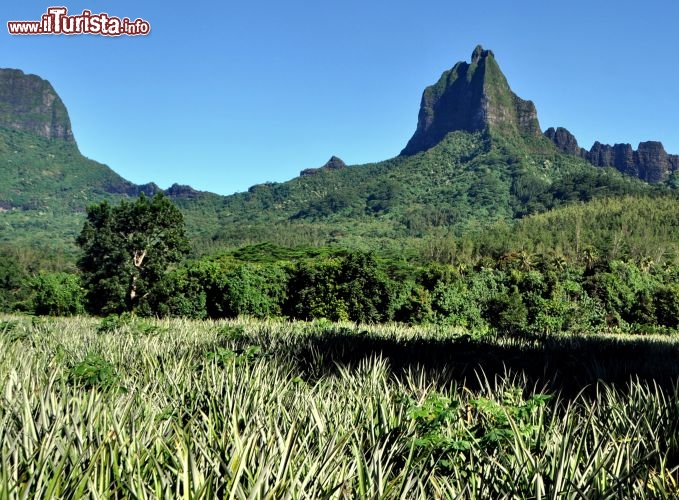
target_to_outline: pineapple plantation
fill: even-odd
[[[326,322],[146,320],[135,317],[44,319],[8,315],[0,317],[0,498],[646,498],[673,498],[679,487],[679,403],[675,362],[679,344],[674,337],[593,336],[536,338],[468,337],[463,330],[433,326],[409,327],[396,325],[362,326]]]

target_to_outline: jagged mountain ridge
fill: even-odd
[[[471,132],[484,131],[496,131],[500,133],[516,133],[523,136],[534,137],[541,133],[536,109],[532,101],[523,100],[512,92],[495,59],[494,53],[479,45],[473,51],[470,63],[460,61],[451,69],[444,72],[437,83],[426,88],[422,96],[416,131],[400,155],[409,156],[428,149],[439,143],[448,133],[459,130]],[[613,167],[625,174],[640,178],[649,183],[663,182],[675,171],[679,170],[679,155],[669,155],[659,141],[648,141],[640,143],[636,151],[628,144],[616,144],[612,146],[595,142],[590,151],[581,148],[572,134],[563,127],[547,129],[544,133],[562,152],[582,158],[598,167]]]
[[[300,177],[315,175],[324,170],[340,170],[348,167],[346,164],[341,158],[333,155],[322,167],[314,168],[309,168],[305,169],[300,172]]]
[[[555,128],[551,127],[544,132],[545,136],[554,142],[557,147],[566,154],[581,157],[597,167],[612,167],[628,175],[638,177],[647,182],[656,183],[667,180],[671,174],[679,169],[679,155],[668,154],[660,141],[646,141],[639,144],[635,151],[630,144],[617,144],[610,146],[596,141],[589,151],[579,146],[576,138],[566,129],[562,127]]]

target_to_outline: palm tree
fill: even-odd
[[[655,266],[655,262],[650,256],[646,256],[641,259],[640,264],[640,268],[643,272],[647,273],[651,271],[651,269]]]
[[[552,252],[549,258],[548,265],[552,268],[558,272],[563,272],[568,264],[567,260],[562,253],[558,252]]]
[[[588,247],[583,250],[583,256],[587,270],[591,270],[598,259],[598,252],[592,247]]]
[[[531,271],[534,267],[535,263],[534,256],[532,253],[523,250],[518,253],[518,259],[519,269],[522,271],[527,272]]]

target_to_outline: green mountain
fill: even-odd
[[[324,167],[303,170],[300,177],[284,183],[254,186],[248,192],[227,197],[219,214],[220,228],[216,240],[254,242],[266,237],[282,244],[333,242],[359,247],[391,249],[399,252],[424,245],[432,238],[480,234],[497,221],[508,221],[575,202],[586,202],[594,198],[627,195],[656,195],[671,192],[664,184],[650,185],[633,176],[625,175],[613,168],[596,168],[582,156],[567,153],[541,132],[534,104],[513,94],[492,52],[479,46],[472,52],[471,63],[459,62],[423,93],[416,132],[399,156],[379,163],[347,167],[335,156]]]
[[[308,168],[289,182],[255,185],[246,192],[224,197],[176,185],[165,191],[184,213],[196,253],[206,253],[227,247],[269,241],[285,246],[335,244],[358,248],[380,249],[406,256],[420,252],[434,239],[484,234],[495,224],[554,209],[562,205],[613,196],[644,196],[670,193],[669,180],[652,185],[618,170],[593,166],[585,156],[567,151],[552,138],[541,133],[534,104],[518,97],[511,90],[492,52],[477,46],[469,63],[461,62],[442,75],[438,82],[424,90],[416,132],[398,157],[374,164],[347,166],[336,156],[321,168]],[[68,254],[74,250],[73,239],[80,229],[86,205],[105,199],[113,200],[160,191],[154,183],[140,186],[128,182],[106,166],[81,156],[72,134],[66,109],[51,85],[38,77],[15,70],[0,70],[0,246],[59,248]]]
[[[492,132],[512,135],[516,134],[535,137],[541,134],[534,104],[530,101],[525,101],[512,92],[491,51],[477,46],[472,54],[471,63],[459,62],[450,70],[444,72],[437,83],[425,89],[421,102],[417,130],[401,153],[408,156],[434,147],[451,131],[459,130],[471,132]]]

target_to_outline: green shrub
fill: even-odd
[[[657,316],[657,324],[672,328],[679,328],[679,286],[675,284],[671,283],[660,286],[655,290],[654,294],[655,312]]]
[[[240,315],[247,315],[259,318],[281,315],[281,305],[285,297],[287,276],[276,264],[261,265],[245,263],[228,270],[223,277],[223,291],[222,302],[226,317],[236,317]]]
[[[619,261],[610,261],[606,267],[588,278],[585,283],[585,288],[592,297],[600,300],[605,308],[609,324],[617,325],[627,328],[629,324],[652,325],[656,323],[656,317],[654,294],[659,282],[650,273],[641,271],[634,263],[627,263]]]
[[[347,305],[349,319],[358,323],[377,323],[387,321],[391,319],[394,296],[394,288],[387,277],[378,264],[373,253],[352,252],[343,260],[340,270],[339,294]]]
[[[349,319],[348,308],[346,303],[340,293],[339,284],[341,280],[342,264],[340,258],[326,258],[297,263],[292,271],[288,286],[288,293],[284,308],[284,314],[292,318],[307,320],[324,318],[333,321],[345,321]]]
[[[393,319],[399,322],[413,324],[421,324],[433,320],[434,314],[432,309],[431,298],[429,291],[419,284],[408,282],[403,285],[400,295],[394,307],[394,314]]]
[[[518,334],[522,334],[526,332],[527,324],[528,311],[517,288],[515,286],[511,293],[504,293],[495,297],[490,302],[486,314],[486,318],[490,324],[499,332],[513,335]]]
[[[242,263],[227,259],[215,260],[205,259],[189,267],[187,280],[195,280],[199,287],[192,292],[193,304],[204,304],[205,312],[210,318],[234,318],[240,315],[245,315],[262,318],[280,315],[285,298],[288,275],[280,265],[273,263],[260,264],[250,263]]]
[[[288,287],[288,295],[284,310],[289,317],[306,320],[324,318],[334,321],[349,320],[362,323],[376,323],[390,320],[393,316],[397,303],[398,290],[380,267],[373,253],[353,252],[342,258],[324,258],[298,263],[292,271]]]
[[[479,397],[470,401],[470,405],[476,413],[475,417],[476,425],[472,427],[472,432],[482,445],[488,449],[507,448],[513,445],[518,434],[522,441],[532,452],[546,445],[538,440],[541,430],[535,423],[543,421],[535,417],[552,397],[551,395],[537,393],[527,399],[523,399],[523,389],[519,387],[511,387],[504,390],[501,395],[501,403],[489,397]]]
[[[68,316],[80,314],[84,313],[84,293],[78,276],[72,274],[61,272],[50,273],[42,272],[31,280],[31,286],[33,297],[33,312],[37,315]]]
[[[102,319],[97,330],[98,333],[109,333],[119,331],[124,328],[128,328],[132,321],[132,316],[128,313],[124,313],[120,315],[108,315]]]
[[[207,315],[206,303],[207,299],[206,292],[196,276],[192,275],[188,267],[184,266],[166,273],[145,302],[146,308],[138,308],[137,314],[162,317],[182,317],[194,319],[205,319]]]
[[[453,326],[466,328],[475,332],[484,332],[489,328],[482,315],[479,302],[463,281],[456,281],[448,284],[441,282],[436,286],[432,294],[432,308],[436,316],[437,321],[443,323]]]
[[[95,353],[89,352],[83,360],[71,367],[69,374],[70,380],[76,384],[86,389],[105,389],[118,388],[124,390],[119,384],[120,378],[114,366],[100,355]]]

